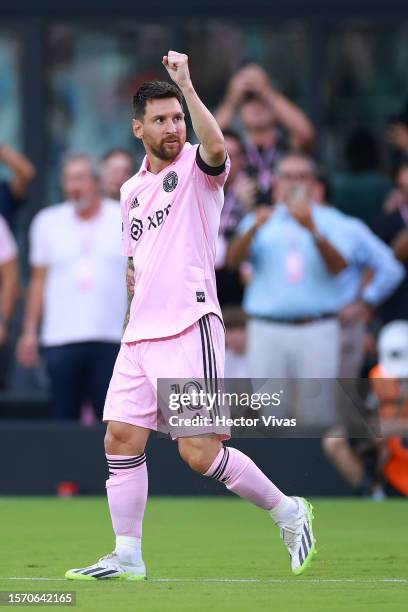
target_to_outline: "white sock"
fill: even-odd
[[[116,538],[116,543],[115,552],[121,562],[126,563],[133,565],[138,565],[142,563],[141,539],[136,537],[118,535]]]
[[[269,511],[270,515],[275,523],[289,523],[295,518],[298,508],[298,504],[292,497],[284,496],[280,502],[274,508]]]

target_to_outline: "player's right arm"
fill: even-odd
[[[31,271],[26,304],[23,326],[23,330],[16,347],[16,356],[19,363],[25,367],[32,367],[37,365],[39,360],[38,347],[39,343],[38,338],[38,332],[42,315],[44,294],[47,271],[47,267],[43,266],[34,266]]]
[[[134,280],[134,266],[133,257],[128,257],[128,260],[126,272],[127,301],[127,309],[124,322],[123,329],[123,334],[129,322],[131,303],[133,298],[135,285]]]

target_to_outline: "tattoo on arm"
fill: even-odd
[[[126,273],[127,298],[127,309],[124,321],[123,328],[123,333],[124,333],[129,322],[130,314],[131,303],[133,298],[134,290],[134,267],[133,258],[129,257],[128,262]]]

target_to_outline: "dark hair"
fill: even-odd
[[[240,136],[236,131],[232,129],[227,128],[223,130],[223,134],[224,138],[229,138],[236,141],[238,143],[240,148],[242,152],[244,151],[244,147],[243,142]]]
[[[137,119],[142,119],[144,115],[147,101],[154,99],[175,98],[179,101],[180,104],[183,108],[183,96],[179,88],[174,84],[161,81],[150,81],[148,82],[144,82],[139,88],[133,97],[133,101],[134,117]]]
[[[107,161],[107,160],[116,155],[123,155],[128,157],[132,162],[134,161],[132,153],[128,150],[124,148],[117,147],[109,150],[104,154],[101,160],[103,162]]]

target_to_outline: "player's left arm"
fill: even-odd
[[[167,56],[163,56],[163,63],[172,79],[178,86],[181,90],[185,99],[190,115],[194,131],[200,142],[200,156],[207,166],[218,167],[225,163],[226,157],[226,151],[222,132],[216,120],[200,99],[193,86],[190,75],[188,65],[188,56],[184,54],[173,51],[169,51]]]

